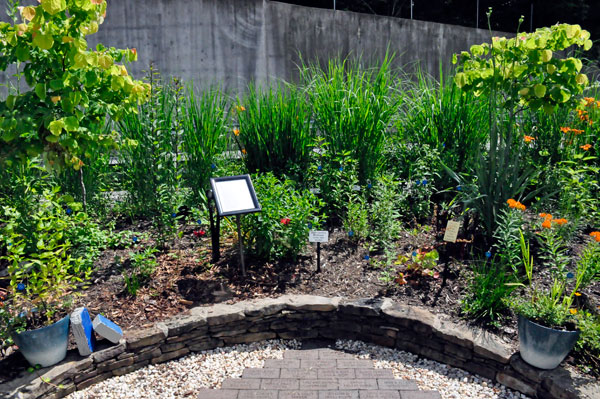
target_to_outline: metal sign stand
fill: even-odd
[[[242,273],[242,276],[246,277],[246,274],[244,256],[243,239],[241,231],[241,218],[240,214],[237,214],[236,217],[239,246],[240,258],[240,265]]]
[[[321,271],[321,258],[320,260],[321,252],[321,243],[319,242],[317,242],[317,273],[320,273]]]
[[[219,217],[218,212],[215,216],[215,211],[212,205],[217,206],[214,202],[214,198],[213,191],[209,190],[207,194],[208,202],[209,216],[211,233],[212,253],[212,263],[216,263],[220,258],[220,222],[221,218]]]

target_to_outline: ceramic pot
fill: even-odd
[[[571,350],[575,344],[579,336],[579,331],[566,331],[553,329],[539,325],[519,315],[518,325],[520,348],[520,355],[524,361],[533,366],[542,369],[551,369],[555,368],[561,363]]]
[[[66,356],[68,341],[69,323],[70,319],[68,315],[66,317],[51,325],[34,330],[22,332],[14,336],[14,341],[28,362],[33,366],[38,364],[44,367],[51,366],[63,360]]]

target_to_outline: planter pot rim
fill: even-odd
[[[36,332],[41,332],[51,328],[56,324],[63,322],[65,319],[70,318],[70,315],[67,314],[67,315],[54,322],[48,325],[34,329],[28,329],[22,332],[18,333],[14,333],[14,335],[21,335],[30,333],[35,331]]]
[[[547,327],[532,320],[522,315],[519,315],[519,318],[527,321],[535,325],[540,328],[550,331],[554,331],[554,332],[558,331],[564,333],[570,333],[579,334],[580,330],[579,329],[573,330],[562,330],[549,327]]]

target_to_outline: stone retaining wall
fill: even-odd
[[[285,296],[278,298],[242,302],[232,305],[219,304],[209,307],[196,307],[184,315],[180,315],[150,328],[126,331],[124,339],[117,345],[101,348],[85,359],[73,352],[59,365],[41,370],[38,375],[26,374],[8,383],[0,385],[0,396],[19,399],[60,398],[111,377],[126,374],[143,367],[175,359],[190,353],[236,344],[277,338],[286,339],[330,338],[356,339],[407,351],[481,375],[533,397],[548,399],[583,398],[600,398],[600,386],[596,381],[577,375],[562,367],[549,371],[539,370],[524,363],[512,347],[497,337],[482,330],[442,320],[427,310],[394,302],[389,299],[346,301],[339,298],[328,298],[313,296]]]

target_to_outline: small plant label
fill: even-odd
[[[459,231],[461,224],[460,222],[452,221],[448,221],[446,228],[445,234],[443,238],[444,241],[451,242],[453,243],[456,242]]]
[[[309,242],[323,243],[328,242],[329,235],[328,231],[322,231],[310,230],[309,233]]]
[[[321,190],[318,188],[310,188],[309,191],[314,194],[320,194]]]
[[[353,185],[352,188],[353,191],[361,191],[361,187],[358,185]]]

